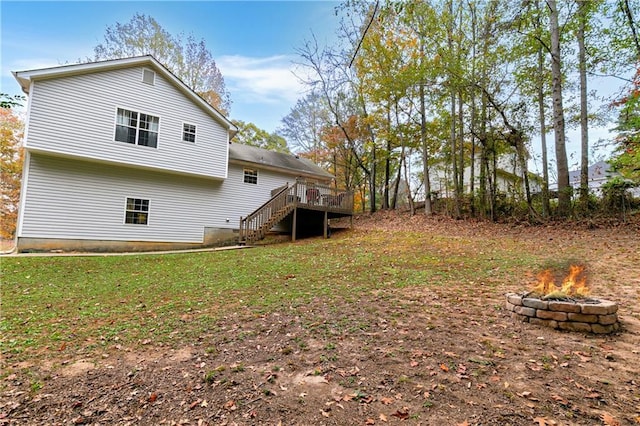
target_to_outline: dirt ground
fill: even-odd
[[[465,284],[459,292],[437,287],[429,292],[416,288],[391,289],[368,293],[359,302],[327,305],[321,298],[306,306],[258,316],[241,311],[219,323],[219,328],[192,345],[176,349],[164,347],[114,347],[86,358],[51,359],[44,365],[10,366],[14,372],[0,384],[0,425],[88,424],[201,425],[539,425],[640,425],[640,222],[624,225],[613,223],[534,227],[406,217],[394,212],[356,219],[354,232],[387,231],[405,228],[446,236],[504,236],[540,250],[577,239],[585,240],[584,254],[601,283],[599,296],[618,302],[621,332],[607,336],[563,332],[514,321],[504,307],[504,292],[522,290],[518,285],[505,283],[489,286]],[[35,393],[30,387],[32,380],[24,371],[43,379],[44,387]]]

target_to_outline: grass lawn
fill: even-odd
[[[638,300],[638,241],[625,230],[615,239],[608,230],[523,229],[486,225],[468,225],[453,221],[395,229],[383,226],[336,233],[330,240],[313,239],[243,250],[156,255],[73,257],[5,257],[0,260],[2,271],[2,357],[0,413],[10,418],[56,423],[66,421],[108,422],[130,416],[133,423],[154,424],[188,417],[191,422],[253,424],[380,424],[385,419],[406,419],[424,425],[446,417],[444,424],[541,424],[539,418],[564,424],[604,424],[604,414],[623,422],[640,422],[640,379],[631,360],[638,354],[640,312],[630,300]],[[597,294],[620,302],[624,332],[610,337],[561,332],[514,322],[504,308],[504,292],[526,290],[534,272],[544,265],[562,265],[576,258],[587,264]],[[104,407],[90,410],[51,402],[70,398],[85,402],[98,385]],[[120,406],[125,390],[130,397],[133,388],[146,391],[134,409]],[[86,372],[65,375],[65,368],[80,361],[91,363]],[[173,395],[184,380],[187,397]],[[320,377],[325,388],[314,387],[312,377]],[[59,409],[47,417],[37,417],[54,406]],[[577,383],[560,393],[569,378]],[[174,411],[186,403],[191,409]]]
[[[523,269],[544,263],[545,256],[530,253],[527,248],[508,241],[493,242],[463,238],[429,236],[425,247],[425,236],[409,233],[399,235],[391,242],[386,234],[359,233],[326,240],[316,239],[295,244],[285,244],[250,250],[162,255],[86,257],[38,257],[2,258],[3,353],[8,357],[28,358],[61,345],[87,350],[96,345],[104,345],[116,339],[122,344],[134,344],[146,340],[180,345],[190,341],[206,330],[215,328],[218,319],[240,310],[254,314],[306,304],[318,297],[357,302],[361,295],[377,290],[411,286],[427,290],[437,287],[460,291],[475,283],[480,284],[485,291],[512,277],[523,277]],[[198,326],[183,327],[182,315],[198,316]]]

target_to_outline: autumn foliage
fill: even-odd
[[[616,137],[617,153],[612,162],[613,168],[625,178],[633,182],[634,185],[640,185],[640,64],[637,69],[628,95],[613,104],[614,106],[620,107],[617,130],[619,135]]]
[[[12,239],[15,234],[16,227],[23,159],[22,139],[23,135],[23,124],[19,117],[10,108],[0,108],[0,115],[0,226],[0,238],[5,239]]]

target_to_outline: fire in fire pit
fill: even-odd
[[[587,284],[587,279],[584,266],[578,265],[570,265],[569,272],[562,282],[561,286],[556,286],[554,275],[550,269],[546,269],[537,275],[538,281],[533,289],[534,293],[542,295],[543,298],[550,299],[561,299],[573,296],[584,297],[590,294],[590,290]]]
[[[512,312],[512,317],[522,321],[557,329],[605,334],[617,331],[619,327],[617,312],[618,307],[615,302],[587,297],[590,293],[584,266],[576,265],[571,265],[567,276],[561,281],[561,285],[557,285],[555,277],[550,268],[537,275],[538,280],[535,284],[532,291],[522,294],[510,293],[506,295],[506,308]]]

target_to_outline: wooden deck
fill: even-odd
[[[272,194],[272,198],[246,217],[240,219],[239,240],[240,244],[249,244],[263,238],[269,230],[286,218],[292,215],[292,223],[291,227],[292,239],[295,240],[302,224],[307,230],[311,229],[323,232],[326,238],[328,231],[328,219],[353,215],[353,191],[338,190],[328,185],[307,182],[303,180],[299,180],[294,183],[275,190]]]

